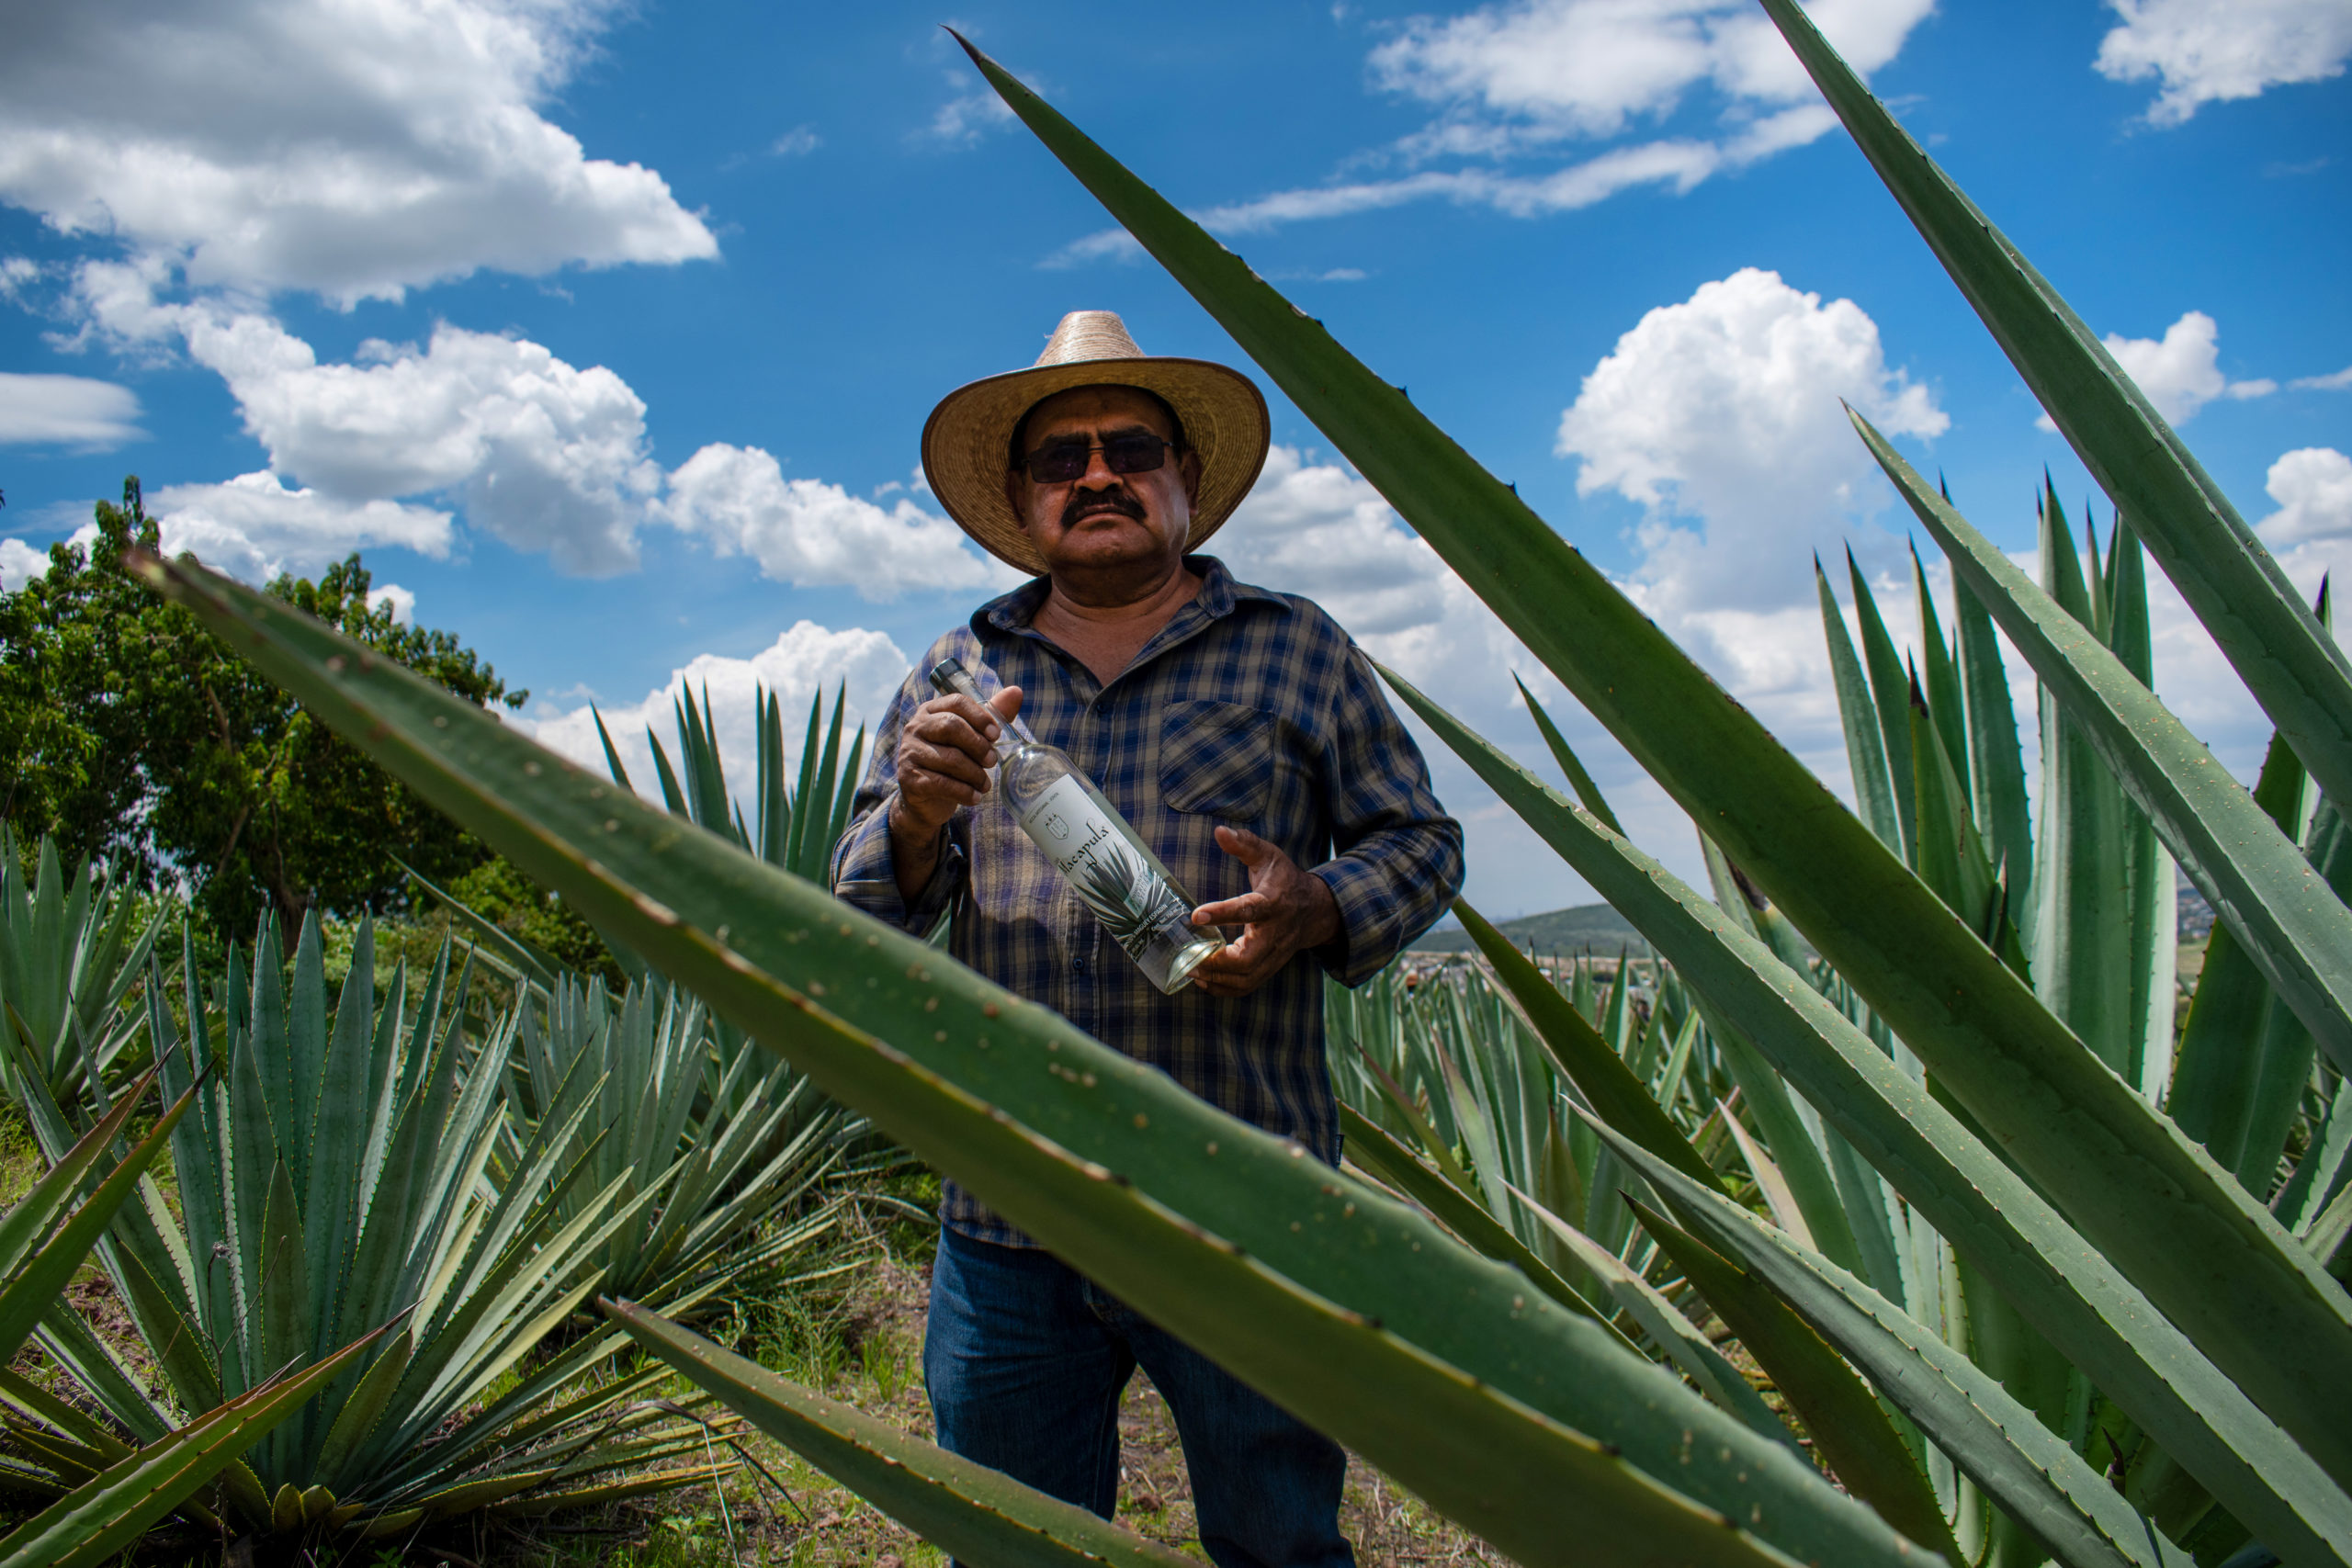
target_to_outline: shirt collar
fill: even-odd
[[[1204,555],[1185,556],[1184,565],[1203,579],[1203,589],[1193,605],[1213,620],[1230,615],[1240,601],[1261,601],[1287,608],[1281,595],[1235,579],[1218,558]],[[970,625],[976,635],[984,635],[990,629],[1013,635],[1027,628],[1050,590],[1049,579],[1040,576],[980,606],[972,615]]]

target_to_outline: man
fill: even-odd
[[[1236,582],[1216,558],[1190,553],[1232,513],[1256,479],[1269,444],[1266,405],[1247,377],[1209,362],[1144,356],[1112,312],[1067,315],[1035,367],[960,388],[938,404],[922,436],[925,473],[942,505],[979,544],[1036,579],[981,608],[929,650],[887,714],[832,873],[836,893],[870,912],[920,932],[952,909],[951,951],[963,961],[1235,1114],[1337,1164],[1340,1145],[1322,1050],[1322,976],[1359,985],[1429,926],[1459,889],[1461,831],[1432,797],[1423,761],[1347,635],[1308,601]],[[1336,1522],[1345,1462],[1340,1449],[1093,1285],[950,1182],[932,1293],[924,1371],[942,1445],[1107,1517],[1117,1501],[1119,1396],[1139,1363],[1170,1403],[1188,1460],[1202,1542],[1220,1568],[1333,1568],[1354,1562]],[[1014,714],[1072,757],[1201,904],[1193,923],[1241,931],[1175,995],[1162,996],[1111,940],[991,793],[985,759]],[[987,702],[930,694],[922,672],[951,656],[999,690]]]

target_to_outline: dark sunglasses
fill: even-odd
[[[1049,442],[1030,452],[1023,460],[1033,483],[1057,484],[1076,481],[1089,470],[1092,453],[1101,450],[1109,471],[1121,476],[1158,470],[1164,464],[1166,452],[1176,444],[1147,432],[1125,432],[1109,436],[1098,446],[1077,440]]]

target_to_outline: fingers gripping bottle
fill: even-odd
[[[1071,759],[1059,749],[1040,742],[1017,716],[1009,722],[1011,736],[995,746],[995,784],[1024,833],[1064,876],[1110,935],[1161,992],[1172,994],[1186,987],[1197,964],[1225,944],[1219,932],[1190,924],[1194,900]],[[935,666],[928,677],[936,690],[987,703],[978,684],[959,661],[950,658]]]

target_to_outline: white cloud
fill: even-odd
[[[1810,551],[1830,558],[1857,523],[1879,505],[1884,484],[1838,403],[1842,397],[1890,435],[1938,436],[1950,425],[1928,389],[1887,365],[1875,322],[1849,299],[1828,302],[1789,287],[1777,274],[1748,268],[1700,287],[1687,302],[1651,310],[1589,373],[1560,425],[1558,451],[1580,458],[1578,493],[1612,491],[1648,510],[1637,536],[1644,558],[1634,575],[1643,604],[1670,626],[1696,613],[1736,612],[1747,618],[1811,603]],[[1742,657],[1757,624],[1723,621],[1713,640],[1724,657]]]
[[[174,555],[188,550],[216,569],[257,583],[285,571],[309,576],[353,551],[386,546],[403,547],[437,558],[447,557],[452,536],[449,513],[379,499],[361,502],[340,501],[311,489],[288,489],[276,474],[261,470],[216,484],[167,485],[150,493],[150,510],[158,520],[164,548]],[[414,596],[402,588],[385,589],[413,604]]]
[[[797,157],[812,152],[822,144],[823,139],[812,127],[804,124],[783,133],[773,142],[768,150],[771,155],[781,157]]]
[[[1193,215],[1204,228],[1228,236],[1261,232],[1295,222],[1335,219],[1440,198],[1458,206],[1485,207],[1511,217],[1529,218],[1582,209],[1637,186],[1660,186],[1682,195],[1714,175],[1746,166],[1771,153],[1815,139],[1837,124],[1826,107],[1806,104],[1767,117],[1721,142],[1686,138],[1648,141],[1619,148],[1541,175],[1509,175],[1484,168],[1427,170],[1397,177],[1293,189],[1205,209]],[[1039,265],[1050,269],[1068,268],[1098,259],[1135,260],[1142,249],[1124,230],[1111,228],[1084,236],[1050,254]]]
[[[11,592],[20,591],[30,580],[45,576],[50,565],[48,549],[35,547],[16,537],[0,537],[0,589]]]
[[[667,682],[633,705],[602,706],[603,718],[636,788],[658,799],[659,786],[645,733],[649,728],[659,734],[675,766],[679,761],[673,713],[678,696],[691,690],[699,705],[707,688],[712,720],[731,784],[752,817],[756,732],[754,693],[761,685],[776,695],[784,716],[788,766],[796,766],[809,702],[821,690],[830,705],[835,687],[845,687],[848,708],[844,743],[857,725],[876,723],[911,666],[909,659],[885,633],[860,628],[835,631],[802,619],[778,636],[775,644],[746,660],[707,653],[673,671]],[[538,703],[530,715],[510,720],[544,744],[600,774],[607,770],[590,705],[561,710]]]
[[[740,552],[757,559],[765,576],[798,586],[849,586],[869,600],[887,600],[907,592],[1009,588],[1021,580],[1017,572],[972,548],[957,525],[903,499],[888,509],[814,479],[785,479],[777,460],[765,450],[715,444],[703,447],[669,476],[669,495],[660,514],[675,527],[708,542],[721,557]]]
[[[1342,167],[1467,159],[1473,164],[1284,190],[1195,211],[1196,220],[1218,234],[1240,234],[1433,200],[1482,207],[1523,219],[1580,209],[1637,186],[1665,186],[1677,194],[1825,135],[1838,124],[1777,31],[1747,0],[1511,0],[1449,17],[1417,17],[1372,52],[1369,64],[1375,85],[1440,106],[1439,118],[1386,149],[1348,158]],[[1807,11],[1852,64],[1866,72],[1890,62],[1935,0],[1817,0]],[[1632,141],[1558,167],[1518,173],[1493,166],[1497,161],[1555,152],[1571,139],[1608,139],[1668,119],[1698,89],[1712,91],[1710,129]],[[1088,234],[1048,255],[1041,265],[1058,269],[1101,259],[1133,260],[1138,250],[1120,229]]]
[[[2177,426],[2193,417],[2207,402],[2222,398],[2243,400],[2266,396],[2278,389],[2277,382],[2267,378],[2231,382],[2218,367],[2217,322],[2202,311],[2189,310],[2167,328],[2162,340],[2127,338],[2111,333],[2103,339],[2106,347],[2165,421]],[[2045,414],[2041,422],[2044,428],[2052,428]]]
[[[395,583],[386,583],[371,587],[366,599],[371,611],[382,609],[388,606],[394,623],[405,625],[413,624],[416,595],[413,591]]]
[[[576,368],[536,343],[441,325],[424,348],[369,341],[355,364],[321,364],[310,345],[267,316],[209,304],[158,305],[123,267],[98,264],[84,267],[82,291],[96,322],[132,343],[177,335],[192,358],[223,376],[246,428],[269,452],[271,471],[347,508],[400,497],[442,495],[462,502],[469,523],[523,550],[546,550],[564,570],[596,575],[628,570],[637,563],[636,535],[662,479],[648,455],[643,403],[620,377],[606,367]],[[445,515],[438,549],[447,547]]]
[[[218,0],[197,7],[158,0],[85,0],[18,12],[0,60],[0,199],[36,212],[61,232],[109,236],[180,263],[192,288],[315,291],[338,301],[401,297],[405,289],[487,267],[536,276],[570,265],[669,264],[716,255],[716,239],[652,169],[588,157],[579,141],[540,113],[586,56],[610,6],[600,0]],[[136,62],[137,90],[123,90],[125,61]]]
[[[1019,576],[974,549],[952,523],[903,498],[888,508],[815,479],[786,479],[775,457],[761,449],[707,445],[666,478],[650,457],[643,401],[607,367],[576,368],[534,342],[439,326],[424,347],[368,341],[351,363],[326,364],[272,317],[212,302],[158,303],[141,266],[101,263],[84,265],[77,290],[95,329],[128,351],[153,353],[175,342],[225,379],[247,431],[269,451],[270,468],[218,485],[179,485],[167,492],[184,544],[220,568],[258,579],[278,570],[308,570],[361,547],[395,545],[446,558],[454,539],[449,510],[395,502],[423,497],[461,508],[467,524],[522,550],[548,552],[565,571],[601,576],[635,568],[642,525],[664,522],[727,554],[749,554],[770,578],[804,587],[850,586],[870,600],[916,592],[1004,589]]]
[[[2268,469],[2266,489],[2280,509],[2256,525],[2264,540],[2276,548],[2352,535],[2352,457],[2331,447],[2310,447],[2283,454]]]
[[[1694,87],[1710,84],[1727,98],[1775,105],[1812,96],[1810,82],[1770,20],[1737,0],[1516,0],[1445,19],[1418,18],[1371,55],[1372,69],[1382,85],[1513,128],[1521,138],[1616,135],[1635,120],[1667,114]],[[1808,13],[1855,69],[1867,73],[1892,60],[1914,27],[1933,9],[1933,0],[1819,0]]]
[[[948,145],[967,146],[978,142],[988,132],[1013,124],[1016,117],[994,90],[982,90],[960,96],[941,106],[922,134],[929,139]]]
[[[50,443],[103,449],[144,436],[137,424],[141,411],[136,395],[127,388],[109,382],[71,375],[0,373],[0,445]]]
[[[2340,390],[2352,389],[2352,366],[2330,374],[2296,378],[2289,383],[2290,387],[2299,389]]]
[[[2352,10],[2340,0],[2108,0],[2121,20],[2103,39],[2095,62],[2098,70],[2111,80],[2136,82],[2156,77],[2163,85],[2146,118],[2157,126],[2183,123],[2204,103],[2251,98],[2273,85],[2318,81],[2340,75],[2352,51]]]

